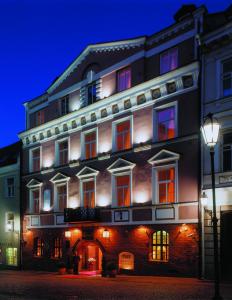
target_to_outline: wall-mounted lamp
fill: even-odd
[[[188,226],[186,224],[182,224],[180,229],[179,232],[182,233],[188,231]]]
[[[110,234],[108,230],[106,229],[105,228],[102,234],[102,237],[105,238],[109,238]]]
[[[65,231],[65,238],[69,239],[70,237],[71,239],[71,231]]]

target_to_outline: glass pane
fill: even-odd
[[[226,144],[232,144],[232,132],[228,133],[223,134],[223,143]]]
[[[224,149],[223,154],[223,171],[228,171],[232,170],[231,158],[232,154],[231,151],[232,153],[231,149],[227,150]]]
[[[232,72],[232,58],[229,59],[223,62],[223,73]]]
[[[164,184],[159,184],[159,203],[163,203],[167,202],[166,187],[166,183],[162,183]]]

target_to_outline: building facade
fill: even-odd
[[[19,267],[20,263],[20,148],[21,144],[19,142],[0,149],[0,268],[14,268]]]
[[[201,41],[202,47],[202,122],[208,113],[213,113],[220,125],[220,132],[219,141],[215,149],[216,195],[218,226],[219,247],[221,271],[221,278],[227,280],[232,278],[232,261],[230,253],[232,223],[232,152],[231,148],[232,142],[232,42],[231,38],[232,34],[232,5],[227,10],[207,17],[205,21],[206,25],[206,29]],[[203,191],[208,195],[208,201],[206,206],[202,208],[203,223],[202,232],[203,265],[202,272],[203,277],[212,278],[214,271],[212,213],[212,202],[211,173],[209,149],[202,145],[203,152],[202,156],[203,160]]]
[[[67,262],[75,252],[80,256],[79,270],[102,271],[103,263],[114,262],[120,272],[129,272],[135,274],[164,274],[197,276],[199,271],[199,230],[198,226],[200,182],[200,113],[198,45],[198,35],[201,29],[204,9],[189,6],[177,12],[173,25],[151,36],[88,46],[43,95],[25,103],[27,127],[20,135],[23,145],[22,195],[23,217],[23,268],[56,270],[59,262]]]

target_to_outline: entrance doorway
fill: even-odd
[[[80,258],[79,269],[79,271],[100,273],[102,269],[102,251],[99,246],[95,241],[83,241],[79,242],[76,248],[76,251]]]
[[[222,279],[230,281],[232,281],[232,258],[230,245],[232,245],[232,211],[228,211],[226,212],[222,212],[221,217],[221,264],[222,268],[221,272],[222,276]]]

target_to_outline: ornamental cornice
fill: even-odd
[[[119,115],[127,111],[134,111],[161,101],[170,97],[172,97],[191,90],[197,88],[197,82],[199,70],[198,62],[194,62],[194,63],[150,80],[122,92],[100,100],[93,104],[82,108],[69,114],[48,122],[35,128],[33,128],[19,134],[20,139],[23,141],[23,146],[27,147],[41,143],[58,137],[65,134],[69,134],[73,132],[78,131],[87,126],[97,124],[113,118],[114,116]]]

